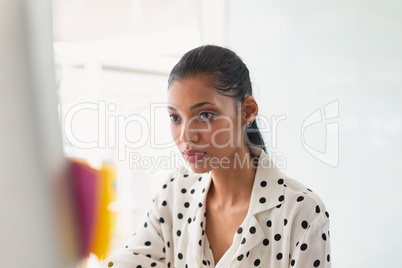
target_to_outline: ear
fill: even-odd
[[[242,107],[242,123],[243,127],[248,121],[253,122],[255,119],[258,113],[258,105],[254,98],[253,97],[249,95],[243,100]]]

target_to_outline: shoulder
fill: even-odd
[[[298,181],[294,179],[287,177],[283,177],[284,195],[284,206],[291,210],[292,212],[303,216],[310,221],[318,218],[326,222],[329,218],[329,214],[323,201],[317,193],[313,192],[310,188]]]

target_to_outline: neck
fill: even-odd
[[[211,176],[212,180],[209,192],[210,197],[214,199],[214,203],[224,208],[232,207],[240,204],[248,203],[250,199],[256,171],[255,165],[252,165],[253,159],[248,147],[242,147],[234,153],[231,159],[231,164],[229,168],[219,168],[211,170]]]

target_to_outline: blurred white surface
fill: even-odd
[[[74,267],[78,252],[71,207],[66,184],[66,162],[63,155],[60,129],[58,120],[56,88],[54,78],[54,65],[52,56],[52,15],[51,2],[44,0],[36,1],[6,0],[0,2],[0,143],[0,213],[0,258],[2,267],[41,267],[45,268],[64,267]]]

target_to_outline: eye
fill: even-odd
[[[200,118],[204,120],[207,120],[211,118],[214,114],[210,112],[201,112],[199,115]]]
[[[172,122],[177,123],[180,121],[180,117],[179,116],[175,114],[172,114],[168,116],[170,117]]]

